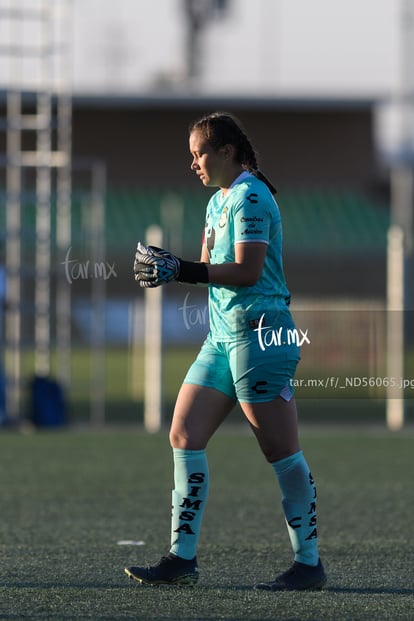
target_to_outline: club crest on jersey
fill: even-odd
[[[226,207],[224,207],[219,220],[219,226],[220,228],[224,228],[226,226],[227,222],[227,218],[228,208]]]

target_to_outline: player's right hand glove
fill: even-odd
[[[138,241],[134,264],[134,268],[135,280],[139,283],[141,287],[150,288],[154,288],[166,283],[176,280],[180,272],[180,261],[176,256],[165,250],[154,246],[146,246]]]

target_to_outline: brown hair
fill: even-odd
[[[258,166],[256,153],[249,139],[243,129],[240,122],[232,114],[225,112],[215,112],[204,116],[190,124],[189,131],[190,135],[195,130],[200,131],[206,140],[215,151],[227,144],[232,144],[235,148],[235,153],[236,161],[242,165],[245,169],[265,183],[273,195],[277,192],[273,185],[259,169]]]

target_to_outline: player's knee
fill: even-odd
[[[279,451],[276,451],[269,448],[270,449],[263,449],[262,447],[262,451],[265,458],[267,462],[272,463],[281,459]]]
[[[191,449],[191,441],[187,434],[183,432],[180,428],[172,427],[169,434],[169,438],[170,444],[172,448],[185,449]]]
[[[181,443],[181,434],[177,432],[176,428],[172,427],[171,428],[169,434],[169,441],[172,448],[182,448]]]
[[[204,439],[200,437],[196,434],[192,435],[185,432],[178,428],[171,428],[169,435],[169,439],[171,447],[174,448],[188,450],[201,450],[206,447],[206,443]]]
[[[281,450],[274,451],[270,451],[266,453],[264,453],[265,456],[267,461],[272,464],[273,463],[281,460],[291,456],[292,455],[298,452],[300,449],[295,447],[296,448],[288,449],[288,448]]]

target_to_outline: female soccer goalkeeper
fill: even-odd
[[[183,261],[165,250],[138,243],[134,266],[135,278],[142,287],[155,287],[173,280],[189,283],[208,283],[210,331],[178,394],[170,432],[174,461],[174,485],[170,551],[151,567],[129,567],[124,570],[135,581],[153,585],[163,584],[192,585],[198,580],[197,545],[209,488],[209,473],[206,452],[208,441],[238,401],[280,486],[283,508],[294,557],[292,566],[273,580],[257,584],[255,588],[273,591],[319,589],[326,583],[326,575],[319,556],[316,521],[316,494],[315,483],[299,444],[296,407],[291,384],[300,355],[289,306],[290,295],[286,286],[282,262],[282,233],[279,209],[273,197],[275,189],[258,169],[255,152],[239,122],[231,114],[218,112],[203,117],[190,126],[189,145],[192,158],[191,167],[204,186],[219,188],[208,203],[200,262]]]

